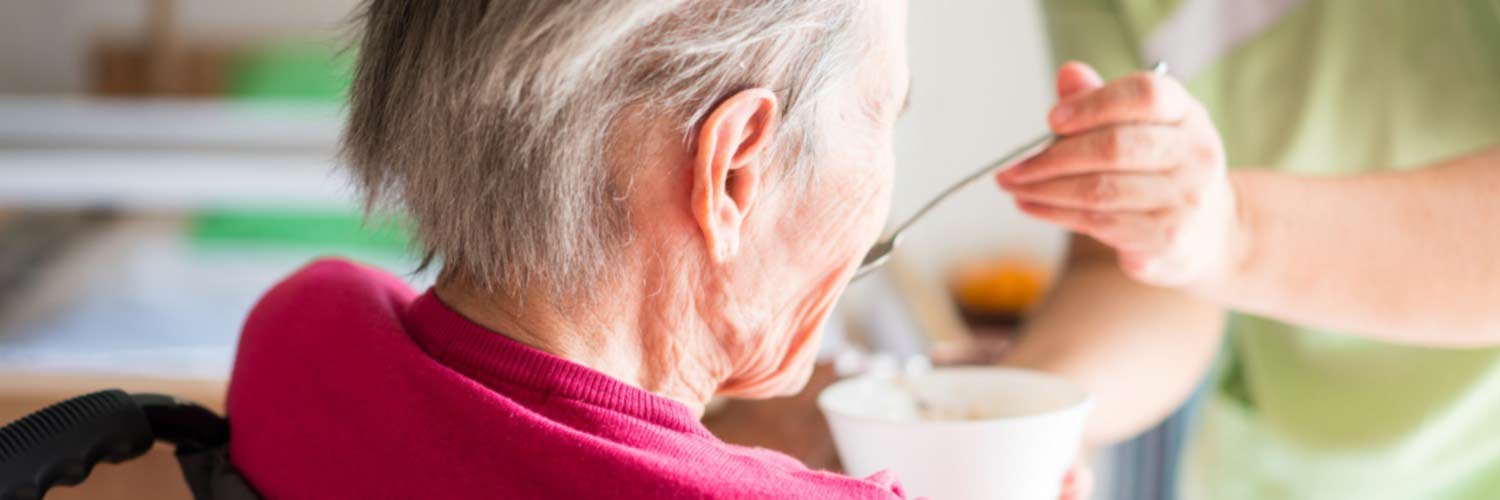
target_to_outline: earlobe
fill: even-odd
[[[769,165],[769,144],[774,136],[779,120],[779,100],[769,89],[757,88],[739,92],[719,104],[703,122],[694,142],[692,193],[690,202],[693,215],[701,230],[709,255],[718,263],[728,262],[738,254],[745,221],[759,197],[764,171]]]

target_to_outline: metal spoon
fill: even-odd
[[[1030,141],[965,177],[930,200],[900,224],[887,236],[876,243],[867,253],[852,279],[858,279],[867,275],[887,262],[907,229],[941,203],[952,195],[973,183],[1021,160],[1038,153],[1053,143],[1057,138],[1054,134],[1048,133]],[[1152,72],[1160,75],[1167,74],[1167,63],[1158,61],[1151,68]]]
[[[1032,140],[962,179],[938,194],[900,224],[887,236],[880,240],[868,251],[854,277],[856,279],[863,277],[886,263],[907,229],[950,196],[982,178],[986,177],[1002,168],[1010,165],[1021,159],[1036,153],[1050,145],[1055,139],[1054,135],[1049,133]]]

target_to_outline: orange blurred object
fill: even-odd
[[[960,308],[969,314],[984,316],[1019,316],[1036,304],[1045,291],[1049,281],[1049,273],[1043,264],[1033,259],[1013,257],[995,259],[967,261],[959,265],[952,275],[951,286]]]

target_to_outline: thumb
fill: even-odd
[[[1104,82],[1101,76],[1092,68],[1088,65],[1080,62],[1070,61],[1060,67],[1057,74],[1056,84],[1059,101],[1081,92],[1093,90],[1103,86]]]

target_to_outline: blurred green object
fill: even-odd
[[[341,48],[330,43],[296,43],[286,42],[249,48],[238,53],[231,59],[227,80],[228,97],[232,99],[265,99],[325,102],[343,102],[352,77],[354,50]]]
[[[333,253],[372,253],[407,257],[410,238],[403,220],[393,217],[374,217],[367,221],[358,212],[333,210],[222,207],[196,211],[189,229],[189,238],[198,246],[269,247],[308,249]],[[227,98],[240,101],[298,101],[313,104],[340,104],[344,102],[351,79],[355,52],[332,43],[296,42],[278,42],[242,49],[232,57],[227,74]]]
[[[371,217],[367,222],[360,214],[341,211],[314,212],[301,210],[210,209],[196,212],[189,229],[189,236],[194,243],[202,245],[261,246],[291,247],[338,253],[355,252],[369,252],[397,256],[408,256],[409,231],[404,220],[394,217]]]

